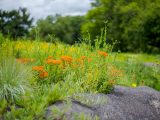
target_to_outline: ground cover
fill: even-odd
[[[142,63],[147,62],[152,62],[159,65],[160,56],[158,55],[116,53],[112,53],[112,46],[106,44],[102,49],[99,44],[94,48],[90,45],[84,43],[71,46],[61,43],[49,43],[37,41],[22,40],[14,41],[6,40],[1,44],[0,51],[1,49],[0,58],[0,100],[3,102],[0,102],[0,118],[5,119],[43,119],[46,107],[60,100],[66,100],[70,97],[80,93],[108,93],[113,90],[113,85],[121,85],[133,87],[145,85],[149,86],[158,90],[160,90],[160,68],[156,66],[147,67]]]

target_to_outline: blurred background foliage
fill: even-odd
[[[44,41],[53,41],[58,40],[71,45],[75,43],[80,42],[85,38],[89,37],[94,45],[95,42],[98,36],[100,36],[103,28],[106,26],[105,32],[107,32],[106,38],[106,43],[112,43],[116,40],[120,42],[118,43],[114,49],[115,51],[119,50],[123,52],[132,52],[139,53],[143,52],[148,53],[160,53],[160,0],[101,0],[93,0],[92,5],[91,11],[90,9],[87,14],[83,16],[60,16],[62,15],[49,16],[43,19],[38,20],[34,25],[33,20],[30,15],[25,8],[21,8],[17,10],[8,11],[0,10],[0,32],[5,36],[9,36],[12,38],[22,37],[26,37],[32,39],[38,38]]]
[[[44,19],[42,19],[38,20],[36,26],[34,27],[33,28],[30,33],[30,37],[34,38],[36,33],[38,34],[38,36],[46,41],[50,41],[50,39],[51,35],[56,37],[61,41],[65,43],[72,44],[73,44],[81,38],[80,32],[81,26],[85,21],[85,18],[82,16],[64,16],[64,17],[60,15],[57,15],[53,16],[49,16]]]
[[[8,11],[0,10],[0,31],[3,35],[12,37],[13,38],[21,37],[26,36],[29,32],[29,30],[32,24],[33,20],[33,18],[30,18],[30,14],[28,13],[26,8],[20,8],[17,10]]]
[[[159,14],[160,8],[160,0],[113,0],[97,0],[91,5],[93,5],[93,9],[88,12],[86,16],[87,21],[82,27],[82,34],[86,34],[88,31],[91,35],[94,40],[98,34],[99,35],[101,31],[100,29],[104,26],[105,22],[108,21],[108,33],[107,37],[108,41],[111,41],[112,39],[117,40],[120,42],[117,48],[124,52],[130,51],[133,52],[160,52],[160,12]]]

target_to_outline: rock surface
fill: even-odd
[[[144,66],[149,67],[160,67],[160,64],[158,64],[150,62],[146,62],[145,61]]]
[[[55,104],[47,108],[46,114],[46,118],[57,119],[62,119],[64,118],[68,120],[79,120],[85,117],[86,117],[85,120],[89,120],[88,119],[92,120],[97,118],[97,117],[101,120],[160,120],[160,92],[157,91],[151,88],[143,86],[143,87],[132,88],[119,86],[114,86],[114,91],[110,94],[88,94],[90,93],[83,94],[79,94],[72,97],[70,103],[63,102],[63,101],[55,103]]]

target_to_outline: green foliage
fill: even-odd
[[[61,88],[60,84],[56,84],[55,86],[54,84],[54,88],[53,86],[49,92],[48,91],[47,104],[50,105],[54,103],[59,100],[64,100],[65,96],[66,98],[66,93],[64,93],[68,91],[65,91],[63,87]]]
[[[7,108],[7,104],[8,105],[6,100],[4,98],[2,101],[1,99],[0,106],[0,118],[2,118],[3,114],[5,114]]]
[[[72,46],[60,43],[55,44],[37,41],[19,41],[8,41],[8,38],[3,38],[6,40],[2,44],[0,48],[2,53],[0,58],[0,93],[1,97],[0,106],[0,119],[18,119],[20,120],[45,119],[46,112],[46,108],[51,105],[59,101],[71,102],[67,99],[73,98],[72,99],[82,102],[81,103],[89,106],[95,104],[107,104],[107,99],[100,97],[101,98],[94,97],[94,93],[103,93],[105,94],[111,92],[114,84],[129,86],[132,86],[133,83],[138,86],[142,85],[146,85],[154,88],[160,91],[160,78],[160,69],[157,67],[146,67],[142,63],[144,62],[154,62],[159,64],[160,55],[134,54],[111,53],[113,46],[105,43],[105,36],[107,36],[107,32],[105,32],[99,37],[97,37],[95,47],[92,46],[90,37],[86,38],[84,43],[78,44],[72,45]],[[40,72],[34,70],[34,77],[30,78],[31,73],[27,70],[37,66],[42,66],[45,68],[41,72],[45,71],[48,72],[48,76],[44,78],[39,77]],[[53,111],[53,116],[50,118],[61,119],[65,119],[65,113],[68,109],[68,105],[63,110],[54,108]],[[71,62],[64,61],[60,64],[48,64],[47,61],[48,59],[55,60],[62,60],[61,56],[70,56]],[[74,113],[73,118],[76,119],[94,119],[82,113],[78,115]],[[17,57],[16,51],[20,52],[19,58],[10,59],[3,56],[11,56]],[[32,90],[25,89],[26,88],[30,88]],[[8,102],[13,102],[9,105]],[[100,54],[101,51],[104,54]],[[29,61],[32,59],[34,61]],[[136,61],[140,61],[141,63]]]
[[[102,29],[105,25],[105,21],[109,21],[108,26],[107,42],[112,42],[112,39],[117,40],[120,42],[120,43],[117,49],[120,49],[121,51],[144,52],[150,52],[156,53],[160,52],[160,38],[159,34],[160,24],[160,13],[158,12],[160,9],[160,1],[158,0],[138,0],[140,1],[134,0],[127,1],[125,0],[96,0],[93,4],[93,9],[92,9],[87,13],[86,17],[87,21],[82,27],[82,34],[84,35],[88,34],[88,31],[91,35],[91,40],[96,39],[97,35],[100,35],[101,27]]]
[[[2,33],[0,33],[0,47],[4,41],[4,35],[3,37]]]
[[[14,59],[10,58],[3,58],[3,59],[0,64],[0,101],[4,99],[8,101],[9,102],[13,102],[17,99],[19,99],[21,95],[23,95],[28,88],[28,85],[27,80],[30,79],[31,74],[25,66],[23,65],[18,64]]]
[[[157,90],[160,90],[160,73],[159,75],[160,71],[160,68],[157,66],[152,66],[148,67],[143,64],[136,61],[133,62],[132,60],[126,60],[128,61],[118,62],[114,63],[114,64],[117,70],[118,69],[122,70],[122,75],[117,79],[116,80],[116,84],[130,86],[134,83],[138,86],[142,86],[146,85],[153,88]],[[117,73],[115,74],[118,74],[118,70]]]
[[[74,94],[72,97],[72,99],[78,101],[83,104],[87,106],[100,105],[108,104],[107,103],[107,99],[103,96],[97,96],[96,94],[92,94],[91,92],[91,94],[87,93],[82,93],[84,94]]]
[[[33,20],[34,19],[30,18],[30,14],[28,13],[26,8],[20,8],[17,10],[8,11],[0,10],[0,32],[4,35],[9,35],[9,36],[14,38],[19,37],[21,37],[27,35],[29,31],[29,29],[31,26]]]
[[[39,33],[39,37],[42,39],[47,40],[45,41],[50,41],[50,35],[54,36],[53,35],[61,41],[69,44],[73,44],[77,41],[79,41],[80,35],[80,29],[81,25],[84,21],[84,17],[82,16],[67,16],[63,17],[58,15],[54,17],[53,16],[49,16],[45,19],[40,19],[37,23],[36,27],[32,29],[31,33],[30,33],[32,38],[34,38],[37,31]]]

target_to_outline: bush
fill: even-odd
[[[27,80],[30,79],[31,74],[25,66],[17,63],[14,59],[10,58],[3,58],[0,64],[0,101],[5,99],[6,100],[9,102],[13,102],[17,99],[20,98],[20,95],[24,94],[26,90],[27,90],[29,85]]]

